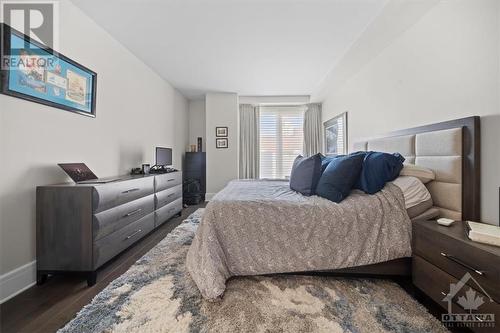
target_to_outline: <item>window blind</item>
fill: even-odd
[[[286,107],[260,107],[260,178],[289,178],[293,162],[297,155],[302,154],[303,146],[303,126],[304,112],[305,108],[302,106],[294,106]]]
[[[345,151],[344,134],[344,119],[343,117],[339,117],[337,120],[338,127],[337,142],[337,154],[342,155],[348,153]]]

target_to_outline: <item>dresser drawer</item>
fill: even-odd
[[[159,174],[154,176],[155,180],[155,191],[158,192],[181,184],[182,182],[182,173],[178,171],[176,172],[167,173],[163,174]]]
[[[182,185],[177,185],[177,186],[155,193],[155,209],[158,209],[172,202],[177,199],[182,198]]]
[[[180,198],[160,208],[155,211],[155,227],[156,227],[162,224],[176,214],[182,211],[182,198]]]
[[[412,261],[413,269],[413,283],[415,285],[444,309],[443,313],[448,313],[448,303],[445,299],[450,292],[450,284],[457,284],[459,280],[440,269],[419,256],[414,256]],[[459,297],[463,296],[466,297],[465,292],[471,289],[476,293],[476,297],[482,297],[484,302],[477,310],[471,313],[490,314],[494,314],[496,320],[500,317],[500,304],[494,301],[492,302],[489,297],[482,293],[479,286],[469,279],[473,285],[469,284],[459,289],[457,293],[451,298],[451,309],[453,313],[469,313],[469,310],[464,309],[458,302]],[[487,327],[474,327],[473,332],[494,332],[494,329]]]
[[[107,236],[100,239],[94,243],[94,256],[93,260],[95,269],[99,267],[113,257],[125,249],[144,236],[154,228],[154,213],[150,213],[142,218]]]
[[[141,177],[133,179],[94,186],[93,207],[94,212],[100,212],[122,204],[151,194],[154,192],[154,177]]]
[[[93,237],[95,241],[115,231],[120,229],[129,224],[138,220],[154,211],[154,195],[153,194],[128,202],[119,206],[103,211],[93,215]]]
[[[420,227],[414,230],[413,241],[413,252],[446,272],[459,279],[467,272],[471,274],[481,285],[496,301],[500,302],[500,257],[494,255],[478,247],[450,236],[434,232],[425,228]]]

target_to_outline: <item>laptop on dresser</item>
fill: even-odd
[[[75,183],[80,184],[100,184],[112,182],[120,180],[120,178],[114,178],[100,179],[83,163],[62,163],[58,164]]]

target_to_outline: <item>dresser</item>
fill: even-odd
[[[129,176],[123,176],[117,181],[99,184],[62,184],[37,187],[36,202],[37,284],[44,282],[48,274],[54,274],[62,272],[73,272],[86,273],[88,286],[95,284],[97,275],[97,269],[134,243],[175,215],[180,214],[182,210],[182,173],[178,171],[164,174]]]
[[[475,332],[498,332],[500,321],[500,247],[491,246],[470,241],[466,235],[464,223],[459,221],[448,227],[438,225],[435,221],[419,221],[413,223],[413,258],[412,277],[414,285],[443,308],[443,318],[449,327],[460,327],[462,318],[468,320],[468,327]],[[469,314],[469,317],[448,316],[451,314]],[[461,322],[453,322],[454,318]]]

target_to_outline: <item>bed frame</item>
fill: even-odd
[[[461,191],[461,202],[453,203],[456,208],[452,210],[442,206],[446,206],[448,200],[439,200],[442,198],[435,198],[433,191],[433,185],[428,186],[434,200],[442,215],[451,217],[456,219],[480,221],[480,116],[474,116],[392,132],[385,135],[374,137],[354,144],[355,150],[385,150],[383,149],[373,149],[383,147],[379,144],[384,141],[387,148],[403,142],[403,146],[409,142],[416,146],[415,142],[418,135],[423,134],[421,141],[432,139],[432,135],[439,135],[443,132],[446,138],[451,131],[456,135],[456,129],[461,129],[461,156],[431,156],[435,157],[461,158],[461,181],[457,185]],[[394,260],[370,265],[354,267],[344,269],[301,273],[309,275],[337,275],[382,277],[395,276],[411,276],[411,258],[401,258]],[[443,185],[435,194],[443,196],[443,188],[446,195],[446,186],[452,186],[445,182],[448,176],[445,171],[441,175],[437,172],[436,182]],[[412,163],[420,157],[414,148],[413,153],[409,150],[406,155],[408,161]],[[448,143],[446,139],[440,142]],[[395,152],[388,149],[387,152]],[[443,177],[441,182],[439,176]],[[441,144],[436,141],[436,145]]]

